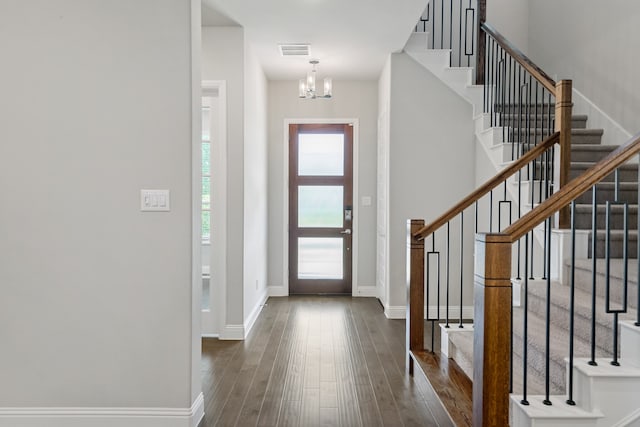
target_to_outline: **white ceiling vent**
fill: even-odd
[[[306,57],[310,56],[310,44],[280,44],[279,48],[281,56],[286,57],[290,56],[293,57]]]

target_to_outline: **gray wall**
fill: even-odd
[[[0,106],[0,287],[0,335],[2,342],[0,405],[14,407],[157,407],[190,408],[192,390],[199,390],[197,365],[193,365],[192,319],[192,240],[192,115],[191,2],[180,0],[97,1],[35,0],[27,2],[0,2],[0,49],[3,53]],[[140,213],[140,189],[171,189],[171,212]]]
[[[268,174],[267,167],[268,163],[267,146],[267,81],[260,65],[250,45],[245,42],[245,114],[244,185],[244,269],[243,273],[244,289],[244,323],[266,296],[267,290],[267,238]],[[230,165],[232,170],[236,165]],[[234,185],[230,180],[229,184]]]
[[[637,71],[640,67],[640,25],[640,2],[625,0],[598,1],[592,0],[536,0],[529,3],[529,42],[531,58],[548,73],[563,78],[573,79],[576,88],[631,133],[640,132],[640,82]]]
[[[227,200],[212,202],[226,204],[227,224],[227,259],[226,284],[214,284],[226,286],[226,319],[222,327],[247,327],[252,315],[267,295],[267,138],[267,81],[250,45],[244,36],[244,29],[240,27],[203,27],[203,80],[226,80],[227,100]],[[225,337],[228,331],[223,329],[220,337]],[[214,229],[211,238],[216,238]]]
[[[391,55],[390,76],[390,138],[388,152],[388,172],[389,176],[388,201],[389,223],[388,237],[389,253],[389,293],[388,310],[394,317],[404,309],[406,302],[406,220],[413,218],[424,218],[427,224],[474,189],[474,167],[475,157],[474,134],[471,105],[448,88],[437,78],[407,55],[402,53]],[[472,272],[472,257],[468,253],[466,270],[470,280]],[[472,286],[469,286],[469,292],[465,297],[466,305],[471,305]]]
[[[529,46],[528,34],[529,19],[529,12],[528,8],[529,0],[487,0],[487,22],[494,26],[497,30],[509,40],[517,47],[527,55]]]
[[[353,201],[357,204],[358,238],[358,259],[353,261],[358,267],[358,283],[353,285],[375,287],[375,230],[376,218],[375,205],[376,183],[376,143],[377,85],[375,81],[334,81],[333,98],[329,100],[306,100],[298,98],[298,81],[269,81],[269,88],[269,255],[269,286],[282,289],[286,276],[283,265],[283,257],[287,243],[284,239],[284,229],[288,215],[284,210],[285,193],[284,188],[286,178],[285,169],[284,120],[300,118],[310,119],[335,118],[346,119],[355,118],[359,119],[359,169],[358,174],[359,196],[372,196],[372,206],[361,206],[360,201]]]
[[[219,202],[225,203],[227,216],[227,251],[226,316],[225,325],[242,325],[244,320],[243,315],[243,283],[244,200],[244,35],[242,27],[202,27],[202,80],[226,80],[227,102],[227,200]]]

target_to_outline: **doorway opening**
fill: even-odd
[[[353,200],[353,125],[348,123],[335,124],[316,123],[312,124],[289,124],[289,239],[288,243],[289,263],[289,294],[352,294],[353,234],[354,217]]]
[[[226,192],[226,85],[224,81],[203,81],[202,86],[202,111],[201,166],[199,181],[195,183],[201,195],[201,202],[199,211],[201,224],[201,234],[193,237],[201,245],[202,299],[201,311],[202,325],[201,332],[203,337],[219,337],[226,322],[226,308],[224,302],[226,298],[226,212],[225,208]]]

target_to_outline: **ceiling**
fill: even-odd
[[[244,27],[247,39],[251,44],[269,80],[288,80],[302,78],[310,68],[308,62],[311,58],[319,60],[318,77],[330,76],[335,79],[348,80],[373,80],[378,78],[388,54],[402,49],[420,15],[426,6],[427,0],[203,0],[203,25],[223,26],[238,25]],[[277,46],[282,43],[311,43],[311,56],[307,58],[293,57],[281,57]]]

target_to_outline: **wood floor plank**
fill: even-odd
[[[278,421],[277,426],[282,427],[296,427],[301,426],[300,420],[301,412],[301,406],[302,400],[296,400],[294,401],[284,401],[282,405],[282,409]]]
[[[288,307],[279,307],[275,304],[272,308],[279,311],[267,345],[245,398],[238,419],[238,426],[256,426],[266,394],[268,386],[275,363],[276,357],[279,350],[289,315]]]
[[[337,391],[337,385],[335,381],[321,381],[319,389],[320,393],[320,408],[338,408]]]
[[[282,405],[285,382],[291,354],[292,347],[299,337],[301,333],[300,329],[296,324],[296,318],[295,314],[296,308],[287,304],[289,306],[287,323],[284,328],[282,338],[271,375],[265,393],[257,423],[258,426],[264,427],[273,426],[277,424]],[[270,301],[283,299],[282,298],[271,298]]]
[[[338,409],[336,408],[324,408],[320,407],[320,420],[319,425],[323,427],[335,427],[339,426]]]
[[[203,340],[202,370],[205,401],[205,427],[217,425],[256,426],[342,426],[347,427],[368,426],[409,426],[413,425],[449,427],[453,425],[448,416],[438,412],[439,400],[429,382],[421,377],[410,377],[404,370],[404,322],[386,319],[377,300],[370,298],[304,296],[304,297],[270,298],[245,342]]]
[[[376,397],[376,401],[381,419],[382,425],[401,425],[402,421],[390,387],[380,361],[377,355],[368,330],[361,316],[354,315],[354,321],[365,357],[365,362],[367,366],[374,391]]]
[[[356,315],[365,317],[363,323],[368,331],[376,353],[380,361],[390,387],[403,424],[408,426],[415,425],[429,425],[436,426],[437,424],[429,412],[427,407],[420,394],[412,385],[412,378],[406,375],[405,369],[400,370],[396,363],[392,347],[390,347],[378,329],[370,326],[370,319],[364,310]]]
[[[252,385],[261,360],[273,338],[272,332],[278,333],[284,324],[284,316],[282,312],[269,308],[264,309],[268,314],[265,318],[265,327],[256,338],[247,352],[243,365],[238,373],[236,382],[229,392],[228,398],[222,409],[216,425],[223,426],[231,426],[235,425],[239,419],[246,397]]]
[[[320,388],[310,387],[308,388],[304,388],[302,398],[300,422],[301,426],[317,427],[320,422]]]

